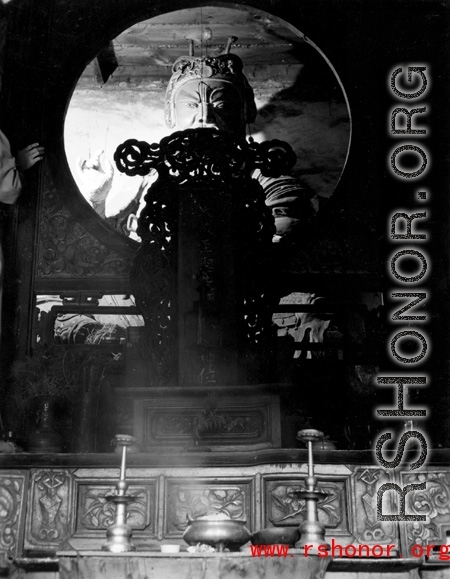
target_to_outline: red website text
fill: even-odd
[[[319,545],[317,551],[312,552],[313,545],[307,545],[302,549],[296,550],[295,553],[291,552],[289,545],[278,544],[274,545],[250,545],[250,548],[252,557],[293,557],[296,555],[306,557],[313,554],[322,558],[331,556],[333,558],[365,558],[369,557],[378,558],[398,557],[398,550],[396,544],[389,544],[385,545],[375,544],[371,545],[363,544],[353,545],[355,544],[338,545],[333,538],[330,545],[323,544]],[[431,557],[432,554],[437,555],[440,561],[450,561],[450,544],[444,545],[428,545],[424,546],[418,545],[413,545],[411,549],[411,556],[415,558]]]

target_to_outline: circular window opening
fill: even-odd
[[[289,24],[267,13],[248,7],[234,5],[233,8],[210,6],[175,11],[135,24],[114,38],[89,64],[79,79],[69,104],[64,127],[65,152],[71,172],[81,194],[98,216],[123,235],[139,241],[135,233],[136,219],[143,196],[153,177],[128,177],[118,172],[114,165],[113,156],[118,145],[131,137],[153,143],[174,131],[165,126],[165,94],[175,60],[193,50],[196,56],[216,56],[224,52],[231,41],[231,51],[240,57],[244,65],[244,73],[253,89],[258,113],[255,122],[247,127],[247,134],[259,142],[275,138],[287,141],[295,151],[298,159],[293,171],[313,193],[317,209],[331,196],[342,174],[349,148],[351,129],[349,109],[343,88],[329,61],[313,43]]]

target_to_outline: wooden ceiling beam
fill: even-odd
[[[95,73],[98,83],[102,84],[106,83],[113,73],[118,67],[118,63],[115,52],[114,46],[112,40],[104,49],[99,52],[95,60]]]

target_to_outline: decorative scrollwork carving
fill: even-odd
[[[175,507],[173,515],[174,520],[170,521],[177,530],[184,531],[187,526],[187,514],[191,518],[195,518],[200,516],[216,514],[220,513],[225,514],[232,519],[246,519],[246,503],[244,489],[237,486],[228,487],[224,485],[214,488],[196,487],[181,486],[173,488],[172,500]]]
[[[0,476],[0,551],[6,551],[13,552],[18,546],[18,536],[20,523],[21,505],[24,505],[23,499],[24,489],[24,475],[18,475],[8,474]]]
[[[51,541],[57,539],[60,534],[57,523],[57,520],[63,499],[57,492],[59,487],[65,485],[65,475],[62,473],[45,473],[36,481],[36,485],[41,493],[38,500],[41,510],[41,526],[39,530],[39,539]]]
[[[43,278],[70,277],[75,278],[97,276],[111,276],[126,277],[129,273],[129,260],[102,244],[84,228],[62,204],[55,190],[48,190],[44,196],[40,220],[40,234],[38,260],[38,276]]]
[[[113,487],[109,487],[93,485],[86,485],[81,488],[80,493],[81,512],[80,523],[82,528],[88,531],[107,528],[113,524],[115,520],[115,506],[112,502],[108,500],[108,497],[114,495],[117,490]],[[148,515],[147,514],[150,510],[148,506],[150,502],[149,490],[145,488],[131,486],[128,494],[133,497],[133,502],[127,507],[127,522],[136,529],[143,528],[149,525]]]
[[[187,129],[173,134],[162,139],[159,145],[133,139],[127,140],[117,148],[114,157],[118,170],[130,176],[147,175],[154,168],[159,174],[166,173],[173,180],[180,183],[191,181],[212,183],[242,176],[243,169],[249,174],[256,169],[260,169],[263,175],[276,177],[289,171],[295,163],[296,156],[289,144],[279,140],[274,140],[258,143],[211,129]]]
[[[269,493],[269,519],[274,526],[281,526],[300,523],[306,518],[306,504],[304,499],[297,498],[296,492],[303,489],[298,485],[294,485],[274,483]],[[325,483],[319,482],[319,490],[327,494],[326,497],[318,502],[318,508],[319,518],[322,524],[327,528],[337,528],[343,523],[346,505],[343,502],[343,496],[342,487],[335,483]]]
[[[296,161],[296,155],[288,143],[275,139],[274,140],[266,141],[262,143],[257,143],[250,139],[249,149],[251,162],[250,165],[259,169],[264,176],[268,176],[277,177],[288,172],[294,165]]]
[[[379,521],[377,511],[377,490],[381,484],[393,481],[392,474],[380,468],[362,467],[356,468],[352,478],[353,482],[356,505],[354,513],[354,529],[355,541],[366,544],[374,543],[383,544],[393,543],[398,544],[398,526],[392,522],[388,521]]]
[[[118,146],[114,154],[114,158],[117,168],[122,172],[130,176],[140,175],[143,176],[149,174],[150,170],[158,165],[160,161],[160,148],[158,144],[151,145],[144,141],[139,141],[135,139],[129,139]]]
[[[37,470],[32,475],[31,494],[29,510],[30,514],[28,520],[25,541],[25,548],[32,549],[48,550],[55,549],[69,536],[72,525],[72,516],[69,499],[73,480],[69,470]]]
[[[431,543],[438,544],[446,542],[445,531],[448,527],[450,518],[450,471],[435,472],[431,471],[403,475],[402,486],[426,482],[426,490],[410,491],[406,496],[406,514],[413,514],[426,515],[427,519],[423,522],[419,521],[405,523],[406,537],[409,550],[413,544],[427,544]]]
[[[203,328],[209,326],[214,347],[221,343],[222,335],[227,335],[227,347],[240,352],[241,371],[252,382],[260,382],[263,365],[260,354],[262,344],[273,336],[271,314],[274,298],[267,273],[274,227],[272,215],[265,204],[265,197],[260,184],[250,176],[251,171],[267,162],[272,172],[283,170],[292,162],[289,146],[277,141],[262,146],[213,130],[193,129],[175,133],[162,140],[159,146],[130,140],[117,149],[115,158],[119,169],[129,175],[144,174],[152,169],[157,169],[158,178],[145,195],[145,205],[139,217],[138,233],[142,242],[133,266],[131,278],[137,302],[143,313],[148,335],[152,377],[157,385],[175,383],[178,378],[178,347],[181,338],[178,334],[187,313],[194,311],[204,318]],[[186,292],[197,295],[188,306],[180,306],[180,292]],[[205,345],[200,338],[196,352],[190,358],[206,355]],[[192,383],[192,370],[181,368],[181,375],[190,376],[187,381]],[[185,279],[197,281],[196,288],[185,288]],[[188,261],[193,263],[190,272],[179,268]],[[188,245],[191,253],[185,256],[184,251]]]
[[[199,432],[203,438],[207,438],[214,437],[223,439],[225,435],[236,435],[256,437],[261,432],[261,425],[256,414],[242,415],[233,416],[232,413],[220,412],[217,417],[217,426],[205,428]],[[182,436],[191,437],[196,428],[197,415],[187,415],[185,411],[183,414],[179,413],[161,413],[156,420],[154,425],[155,431],[155,437]]]
[[[136,301],[143,313],[147,331],[149,358],[151,373],[156,382],[163,386],[175,378],[177,367],[174,357],[177,332],[177,268],[176,251],[178,218],[177,207],[173,202],[170,189],[164,181],[158,180],[150,189],[146,196],[147,203],[140,217],[138,232],[142,240],[141,246],[132,267],[131,276]]]

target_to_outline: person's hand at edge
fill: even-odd
[[[38,162],[42,160],[44,156],[44,148],[37,143],[34,143],[29,145],[23,149],[19,151],[16,157],[16,162],[17,166],[20,171],[25,171],[34,166]]]

